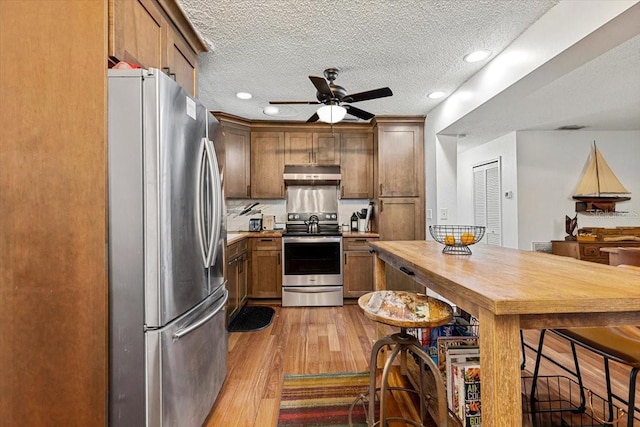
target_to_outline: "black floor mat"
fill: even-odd
[[[229,332],[240,332],[257,331],[266,328],[271,322],[275,313],[274,308],[262,306],[244,306],[231,322],[228,327]]]

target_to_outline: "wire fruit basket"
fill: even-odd
[[[472,253],[468,246],[476,243],[481,240],[485,233],[485,226],[451,225],[433,225],[429,227],[430,233],[435,240],[445,246],[442,252],[445,254],[470,255]]]

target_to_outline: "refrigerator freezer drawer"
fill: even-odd
[[[214,403],[226,377],[226,357],[228,345],[228,337],[225,326],[226,316],[224,307],[229,293],[222,287],[222,294],[218,292],[207,300],[204,305],[163,329],[146,332],[148,382],[147,399],[147,426],[174,426],[197,427],[202,425]]]

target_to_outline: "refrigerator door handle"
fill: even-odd
[[[197,329],[206,323],[212,318],[216,315],[222,310],[223,310],[228,299],[228,295],[229,293],[227,289],[224,289],[224,296],[221,301],[212,312],[208,314],[204,317],[184,328],[180,329],[173,334],[174,342]]]
[[[205,138],[206,149],[208,160],[209,170],[213,187],[211,197],[212,214],[210,218],[211,223],[209,228],[212,230],[209,243],[208,257],[206,263],[206,267],[211,267],[215,262],[217,254],[222,222],[221,220],[223,203],[222,196],[222,186],[219,168],[215,151],[213,144],[209,139]]]
[[[198,164],[196,187],[195,207],[196,219],[196,226],[198,238],[200,245],[201,253],[205,267],[208,266],[207,261],[207,249],[205,245],[203,209],[204,209],[203,202],[204,193],[203,186],[206,175],[205,172],[207,155],[206,142],[206,138],[203,138],[198,152],[200,160]]]

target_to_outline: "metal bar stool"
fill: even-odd
[[[575,348],[578,345],[603,357],[604,363],[609,415],[607,420],[598,420],[608,425],[617,423],[616,416],[613,412],[613,399],[627,404],[626,410],[627,426],[633,426],[635,412],[640,412],[639,408],[635,407],[636,382],[640,366],[640,328],[635,326],[614,327],[554,329],[547,330],[570,341],[576,369],[574,373],[577,378],[580,389],[581,404],[578,409],[584,411],[585,407],[585,398],[584,389]],[[612,393],[609,365],[610,360],[626,365],[630,367],[628,399]],[[531,396],[533,401],[537,380],[545,333],[545,329],[541,332],[534,372]]]
[[[449,323],[453,317],[452,307],[442,301],[417,293],[401,291],[377,291],[361,296],[358,302],[367,317],[377,322],[402,328],[400,332],[379,339],[373,346],[370,359],[370,382],[368,396],[362,395],[355,400],[349,412],[349,425],[351,425],[351,413],[356,404],[360,401],[368,402],[367,415],[367,423],[369,427],[377,426],[386,427],[388,421],[399,421],[418,427],[424,426],[427,415],[426,400],[435,397],[425,394],[426,368],[430,370],[435,380],[437,413],[436,422],[438,426],[456,425],[461,426],[459,420],[448,410],[445,388],[439,369],[428,354],[423,350],[418,340],[407,332],[408,328],[436,327]],[[409,353],[417,358],[420,369],[419,382],[419,390],[388,386],[388,379],[392,364],[399,354],[405,357]],[[387,396],[392,389],[417,394],[419,398],[421,423],[401,417],[388,417],[387,412]],[[380,387],[376,387],[377,356],[383,347],[393,348],[383,367]],[[377,397],[379,401],[379,420],[375,421],[375,403]]]

